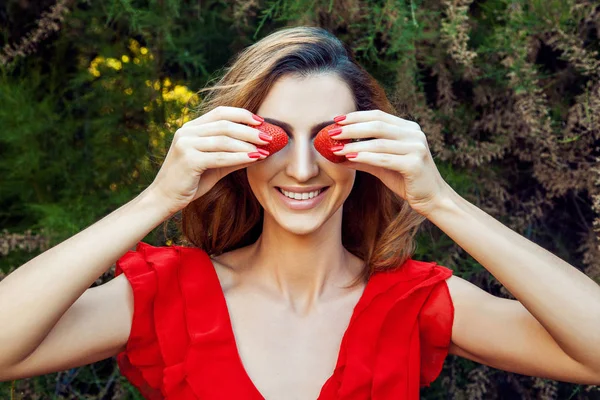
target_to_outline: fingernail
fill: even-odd
[[[349,158],[353,158],[357,157],[357,154],[359,153],[354,152],[346,154],[346,157]]]
[[[336,129],[329,130],[328,133],[331,136],[335,136],[341,133],[342,132],[342,128],[334,128]]]
[[[344,145],[335,145],[337,146],[332,146],[331,149],[332,152],[336,152],[342,150],[344,147]]]
[[[267,156],[271,153],[269,151],[264,149],[258,148],[257,151],[263,155],[266,156]]]
[[[253,114],[252,117],[256,120],[260,122],[264,122],[264,118],[261,117],[257,115]]]
[[[259,138],[266,141],[272,141],[273,139],[274,138],[270,135],[261,132],[260,134],[259,132]]]
[[[259,158],[261,155],[261,153],[257,152],[252,152],[248,153],[248,155],[250,158]]]
[[[346,119],[346,116],[344,115],[340,115],[342,116],[336,116],[334,119],[334,120],[336,123]]]

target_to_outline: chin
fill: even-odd
[[[282,222],[278,217],[276,220],[279,225],[284,229],[289,232],[299,236],[302,236],[317,232],[322,226],[324,221],[323,222],[322,217],[315,215],[298,215],[296,216],[283,217],[285,218]]]

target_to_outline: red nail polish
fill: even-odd
[[[344,115],[340,115],[342,116],[336,116],[334,119],[334,120],[336,123],[346,119],[346,116]]]
[[[332,146],[331,149],[332,152],[336,152],[342,150],[344,147],[344,145],[335,145],[337,146]]]
[[[266,156],[267,156],[271,153],[269,151],[264,149],[258,148],[257,147],[257,151],[263,155]]]
[[[256,120],[260,122],[264,122],[264,118],[261,117],[257,115],[253,114],[252,117]]]
[[[259,158],[261,155],[261,153],[257,152],[252,152],[248,153],[248,155],[250,158]]]
[[[346,157],[349,158],[353,158],[357,157],[357,154],[359,153],[354,152],[346,154]]]
[[[341,133],[342,132],[342,128],[334,128],[336,129],[329,130],[328,133],[331,136],[335,136]]]
[[[273,139],[273,137],[272,136],[261,132],[260,134],[259,132],[259,138],[265,141],[272,141]]]

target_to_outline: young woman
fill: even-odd
[[[379,84],[360,67],[342,43],[321,28],[299,27],[280,30],[242,51],[204,102],[199,117],[178,129],[164,163],[152,184],[138,197],[95,224],[23,265],[0,283],[0,344],[0,380],[10,380],[68,369],[116,355],[121,372],[149,399],[417,399],[421,388],[437,378],[448,352],[506,371],[584,384],[600,384],[600,287],[575,268],[512,231],[458,195],[439,175],[419,124],[397,116]],[[495,276],[518,300],[496,298],[434,263],[411,260],[414,234],[424,219],[430,219]],[[186,246],[154,247],[139,240],[179,210]],[[331,162],[314,144],[314,135],[336,121],[341,127],[335,139],[354,139],[333,154],[344,157],[344,162]],[[277,152],[255,154],[270,141],[258,131],[264,120],[285,129],[287,144]],[[87,288],[116,261],[116,278],[102,286]]]

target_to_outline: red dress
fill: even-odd
[[[118,260],[115,277],[124,272],[134,292],[134,312],[131,330],[125,351],[118,354],[117,361],[120,371],[140,392],[146,399],[189,400],[264,400],[244,369],[238,353],[225,298],[212,262],[205,251],[192,247],[156,247],[139,241],[135,251],[129,251]],[[419,388],[429,385],[440,373],[450,342],[454,310],[445,279],[452,275],[452,270],[432,262],[421,262],[410,259],[395,271],[377,273],[371,277],[353,311],[350,322],[343,336],[334,372],[322,387],[318,400],[360,400],[419,399]]]

